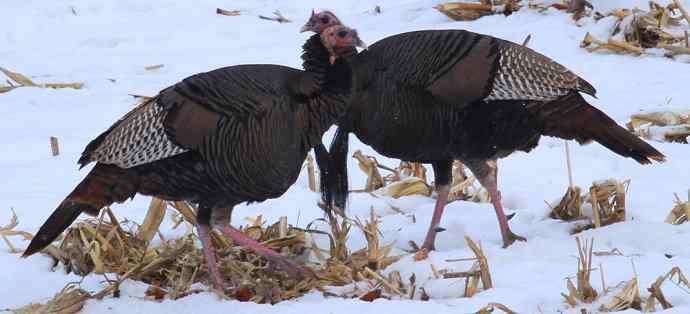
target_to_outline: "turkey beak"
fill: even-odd
[[[305,32],[313,30],[312,29],[312,25],[311,27],[310,23],[307,23],[301,27],[300,32],[301,33]]]
[[[366,50],[368,47],[368,45],[360,39],[356,30],[353,30],[355,42],[356,42],[356,46]]]

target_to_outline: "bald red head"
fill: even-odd
[[[334,64],[337,57],[356,53],[356,47],[360,47],[366,49],[367,45],[359,38],[357,31],[346,26],[340,25],[335,25],[327,28],[321,32],[321,41],[331,54],[330,59],[331,64]]]
[[[299,30],[302,32],[311,31],[317,33],[322,33],[326,29],[333,26],[342,24],[338,18],[332,12],[328,11],[324,11],[316,13],[312,9],[312,13],[310,18],[304,26]]]

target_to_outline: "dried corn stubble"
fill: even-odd
[[[607,40],[600,40],[587,33],[580,46],[591,52],[599,50],[607,50],[617,53],[625,54],[630,53],[637,55],[646,54],[648,48],[660,48],[666,51],[666,56],[671,57],[681,54],[690,54],[686,38],[678,27],[683,18],[681,9],[681,17],[674,13],[679,7],[679,3],[663,6],[653,1],[649,1],[649,11],[637,9],[619,9],[605,14],[597,13],[597,20],[607,16],[612,16],[617,19],[616,24]]]
[[[353,158],[357,159],[359,163],[359,167],[367,176],[367,181],[365,187],[363,191],[370,192],[385,186],[383,178],[378,170],[378,164],[377,160],[373,157],[364,155],[361,151],[362,150],[358,150],[353,153]]]
[[[16,314],[71,314],[79,312],[83,307],[86,300],[92,297],[88,292],[73,284],[69,284],[58,293],[49,301],[44,304],[32,303],[20,308],[9,310]]]
[[[81,89],[85,83],[53,83],[37,84],[35,83],[25,75],[0,67],[0,72],[1,72],[14,82],[14,83],[8,80],[8,85],[0,85],[0,93],[8,92],[16,88],[23,87],[53,88],[55,89],[64,88]]]
[[[27,232],[23,231],[14,230],[17,226],[19,222],[16,213],[12,209],[12,216],[10,222],[6,226],[0,227],[0,235],[8,247],[11,253],[15,254],[17,253],[21,253],[22,251],[15,248],[11,242],[8,237],[13,236],[20,236],[24,238],[24,240],[31,240],[33,237],[33,235]]]
[[[424,181],[416,177],[409,177],[402,180],[392,183],[387,186],[382,188],[379,193],[396,199],[403,196],[416,195],[430,196],[432,194],[433,188]]]
[[[568,188],[565,194],[557,205],[553,207],[549,215],[549,217],[553,219],[557,219],[567,221],[572,221],[576,220],[583,219],[582,207],[583,199],[581,195],[581,188],[577,186],[573,186]]]
[[[396,242],[394,241],[382,247],[380,243],[379,219],[376,215],[373,206],[370,211],[370,215],[369,220],[362,222],[358,219],[355,220],[355,224],[363,233],[367,242],[367,246],[366,251],[361,250],[352,254],[353,256],[364,255],[367,259],[366,267],[372,270],[376,271],[380,269],[384,269],[391,264],[399,260],[402,256],[389,256]]]
[[[551,8],[567,12],[573,14],[572,18],[576,21],[580,20],[583,17],[591,15],[593,7],[592,4],[585,0],[565,0],[560,3],[554,3],[546,5],[537,3],[530,3],[528,8],[539,10],[539,12],[544,12]]]
[[[216,13],[220,15],[231,16],[238,16],[240,15],[240,11],[238,10],[227,10],[219,8],[217,8],[216,11]]]
[[[273,15],[275,15],[275,17],[268,17],[261,15],[259,15],[260,20],[261,19],[275,21],[281,23],[288,23],[292,22],[291,20],[282,15],[283,14],[279,11],[277,10],[273,12]]]
[[[592,259],[593,239],[582,244],[579,238],[576,238],[576,240],[578,251],[577,279],[577,286],[575,286],[570,278],[567,279],[567,284],[568,294],[561,293],[565,300],[570,306],[574,307],[581,303],[592,303],[597,298],[598,294],[596,290],[592,286],[590,280]]]
[[[427,181],[426,169],[423,164],[403,161],[402,160],[397,168],[393,168],[382,165],[373,157],[365,155],[359,150],[353,154],[353,158],[358,160],[360,169],[367,175],[367,181],[365,185],[364,192],[371,192],[377,190],[383,195],[395,198],[412,195],[418,195],[431,196],[433,188]],[[460,161],[455,161],[453,165],[453,179],[449,196],[449,201],[459,200],[457,199],[475,202],[489,202],[490,199],[487,191],[481,187],[477,188],[474,184],[476,180],[473,176],[466,176],[465,167]],[[389,171],[390,175],[382,176],[378,169]]]
[[[604,312],[617,312],[632,309],[642,310],[642,304],[640,296],[640,292],[637,279],[636,277],[631,280],[623,282],[611,291],[617,292],[599,307],[599,311]]]
[[[663,309],[668,309],[674,306],[664,297],[661,287],[666,281],[670,281],[687,293],[690,289],[690,283],[679,267],[673,267],[670,271],[663,276],[659,276],[655,282],[647,289],[651,295],[647,298],[645,306],[645,312],[652,312],[656,310],[655,301],[658,301]],[[674,277],[677,279],[674,281]]]
[[[576,186],[568,189],[559,203],[553,208],[549,215],[551,218],[578,222],[571,231],[572,235],[590,229],[608,225],[626,220],[626,212],[625,199],[630,180],[620,181],[613,179],[608,179],[594,182],[590,188],[590,192],[584,196],[580,195],[580,189]],[[592,207],[592,217],[584,216],[582,206],[585,203],[590,203]]]
[[[690,110],[677,110],[673,111],[661,111],[636,114],[631,116],[631,120],[626,125],[628,129],[637,135],[646,139],[671,142],[688,143],[688,138],[690,135]]]
[[[467,2],[452,2],[440,4],[433,7],[450,18],[457,21],[472,21],[487,15],[502,14],[509,15],[517,11],[521,8],[519,1],[511,0],[496,0],[492,1],[488,0],[483,0],[479,3]]]
[[[668,215],[665,220],[666,223],[677,225],[682,224],[690,220],[690,190],[688,190],[688,201],[684,202],[681,199],[677,194],[674,194],[676,199],[676,204]]]
[[[507,314],[516,314],[518,313],[514,311],[509,308],[505,305],[498,303],[497,303],[492,302],[480,309],[479,311],[475,312],[475,314],[488,314],[492,313],[497,309]]]
[[[453,164],[452,169],[452,180],[451,187],[448,198],[449,202],[457,200],[461,200],[482,203],[486,203],[490,201],[489,193],[481,186],[475,187],[476,179],[473,175],[467,175],[466,168],[462,162],[456,160]]]
[[[438,275],[442,275],[443,279],[458,278],[465,278],[465,287],[463,296],[468,298],[473,296],[477,293],[481,291],[479,284],[481,283],[483,290],[491,289],[493,287],[491,275],[489,267],[488,260],[485,255],[481,246],[476,243],[470,238],[466,236],[465,239],[469,247],[475,256],[471,258],[466,258],[447,260],[447,262],[464,261],[474,261],[469,270],[457,272],[449,272],[445,270],[438,271]],[[432,269],[434,269],[434,273],[437,273],[434,268],[432,263]]]
[[[129,278],[158,286],[174,299],[188,294],[193,283],[208,281],[208,271],[204,264],[204,258],[195,238],[192,234],[176,239],[167,240],[156,246],[148,246],[146,241],[140,239],[134,234],[143,234],[125,230],[108,210],[105,211],[111,219],[81,221],[69,229],[55,258],[66,265],[66,270],[85,275],[91,272],[124,274],[129,272]],[[218,241],[219,237],[213,236],[214,245],[218,248],[220,268],[228,281],[251,292],[251,300],[257,302],[275,303],[284,299],[296,297],[325,283],[312,279],[301,281],[289,279],[286,273],[276,271],[268,266],[266,261],[249,251],[224,241]],[[252,226],[242,229],[245,233],[270,247],[278,250],[292,259],[297,259],[306,252],[304,231],[277,223],[268,227]]]

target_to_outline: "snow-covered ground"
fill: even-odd
[[[532,33],[530,47],[562,63],[592,83],[598,90],[598,99],[587,99],[622,124],[630,115],[639,111],[690,107],[690,65],[660,57],[639,57],[588,53],[578,46],[587,31],[602,39],[614,22],[583,19],[578,27],[567,14],[553,10],[541,14],[527,9],[510,16],[491,16],[472,22],[454,22],[432,8],[439,0],[327,1],[218,1],[130,0],[108,1],[67,0],[63,1],[7,0],[0,5],[0,65],[31,76],[37,83],[85,81],[84,90],[20,88],[0,96],[0,175],[0,225],[10,221],[12,208],[20,218],[19,229],[34,232],[86,172],[77,170],[76,161],[84,146],[136,103],[129,94],[150,95],[194,73],[240,63],[272,63],[300,67],[300,46],[309,35],[297,33],[312,9],[332,9],[368,43],[399,32],[423,29],[467,29],[519,42]],[[142,300],[145,285],[133,282],[124,285],[121,298],[87,302],[84,313],[180,313],[184,312],[233,313],[351,313],[471,313],[490,302],[501,302],[521,313],[578,312],[565,306],[559,292],[566,292],[565,278],[576,274],[576,250],[574,238],[568,234],[568,224],[546,218],[548,208],[544,202],[559,198],[567,186],[563,140],[543,137],[538,148],[529,154],[517,153],[500,161],[499,179],[506,207],[518,213],[511,223],[513,230],[529,239],[503,250],[494,213],[489,204],[450,203],[441,224],[448,230],[438,235],[437,249],[426,261],[414,262],[409,255],[386,270],[400,270],[404,279],[414,272],[433,297],[431,301],[378,300],[374,303],[325,297],[317,293],[273,306],[220,300],[209,292],[176,301],[154,302]],[[582,233],[595,239],[595,251],[618,249],[628,256],[597,256],[593,264],[603,264],[609,286],[638,275],[643,297],[652,281],[675,265],[690,273],[690,224],[674,226],[662,222],[673,205],[673,192],[684,194],[690,186],[690,145],[652,143],[669,158],[667,163],[643,167],[596,144],[582,147],[571,144],[576,185],[588,188],[593,180],[609,178],[631,179],[627,201],[629,221]],[[50,259],[39,254],[25,260],[9,253],[7,245],[0,241],[0,308],[15,308],[31,302],[44,302],[78,276],[50,271]],[[356,194],[351,197],[350,216],[366,216],[372,206],[382,219],[383,242],[397,241],[398,248],[405,249],[409,240],[421,242],[431,217],[434,199],[414,196],[393,200]],[[235,209],[233,222],[261,213],[271,222],[283,215],[302,226],[322,214],[304,176],[282,198]],[[431,280],[430,265],[464,271],[468,264],[448,263],[445,259],[472,256],[462,236],[481,241],[490,263],[495,287],[470,298],[462,298],[463,280]],[[141,221],[150,198],[138,196],[134,201],[113,207],[118,216]],[[690,294],[668,284],[663,290],[674,308],[666,313],[690,313]],[[616,7],[648,6],[644,0],[591,0],[601,12]],[[276,8],[295,22],[283,24],[258,19],[257,14],[270,15]],[[357,187],[366,182],[354,159],[349,163],[352,185]],[[100,290],[103,277],[91,275],[82,283],[87,289]],[[59,137],[61,154],[53,158],[50,153],[49,136]],[[360,149],[366,154],[376,155],[373,150],[352,138],[350,150]],[[237,17],[215,15],[216,7],[242,11]],[[365,239],[355,233],[350,240],[351,248],[363,247]],[[390,209],[391,204],[416,217],[416,222]],[[376,156],[381,163],[394,166],[398,161]],[[165,64],[160,70],[145,71],[145,65]],[[384,10],[378,15],[370,13],[376,4]],[[26,244],[13,237],[14,243],[23,249]],[[161,231],[171,233],[167,219]],[[594,288],[601,290],[599,280],[593,280]]]

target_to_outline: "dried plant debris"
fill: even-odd
[[[690,110],[670,110],[668,111],[660,111],[640,113],[632,115],[629,122],[626,125],[630,131],[643,138],[651,140],[682,143],[687,144],[690,136]]]
[[[354,152],[353,156],[358,162],[359,168],[367,175],[367,179],[364,189],[360,190],[355,190],[352,192],[374,192],[377,194],[395,198],[411,195],[416,195],[431,196],[433,190],[432,183],[428,183],[427,169],[420,163],[401,161],[398,167],[394,168],[380,164],[375,157],[365,155],[359,150]],[[449,201],[462,200],[476,202],[490,202],[488,192],[476,183],[475,177],[467,174],[467,169],[460,161],[455,161],[453,165],[453,178],[449,195]],[[385,171],[389,174],[382,175],[381,170]]]
[[[471,249],[475,257],[447,260],[447,262],[466,261],[473,261],[472,265],[468,270],[458,272],[445,270],[435,270],[432,263],[432,270],[444,279],[465,278],[465,286],[463,296],[468,298],[483,290],[487,290],[493,287],[492,279],[487,258],[484,253],[482,247],[475,242],[470,238],[466,236],[465,239],[470,249]],[[415,258],[420,254],[429,254],[424,249],[423,251],[418,252]]]
[[[497,303],[492,302],[487,305],[481,308],[479,311],[475,312],[475,314],[488,314],[493,313],[497,309],[501,311],[506,314],[517,314],[518,312],[512,310],[505,305],[498,303]]]
[[[459,161],[454,161],[452,171],[452,181],[448,199],[449,202],[456,200],[461,200],[482,203],[486,203],[490,201],[489,192],[478,184],[475,177],[467,174],[467,167]]]
[[[572,221],[582,219],[585,217],[582,211],[583,198],[581,194],[581,188],[577,186],[571,186],[573,187],[568,187],[567,191],[556,206],[554,206],[548,216],[553,219],[557,219],[567,221]]]
[[[272,13],[276,16],[274,17],[268,17],[261,15],[259,15],[260,20],[261,19],[275,21],[281,23],[288,23],[292,22],[292,21],[284,16],[283,16],[281,12],[276,10]]]
[[[249,224],[239,229],[248,236],[274,249],[297,263],[305,264],[312,252],[318,261],[310,264],[316,274],[314,278],[294,279],[270,266],[265,259],[248,250],[236,245],[218,233],[212,233],[213,244],[218,249],[221,272],[232,288],[224,293],[239,300],[261,303],[275,303],[300,296],[314,289],[326,291],[328,286],[342,286],[359,282],[360,286],[368,286],[366,293],[376,289],[381,289],[380,297],[405,297],[408,293],[399,273],[394,272],[385,277],[380,272],[401,258],[392,254],[395,243],[382,244],[379,228],[379,219],[372,210],[368,220],[353,220],[329,210],[325,218],[320,220],[328,224],[330,233],[312,229],[301,229],[290,226],[285,216],[271,226],[260,216],[250,219]],[[93,297],[100,298],[117,292],[119,284],[126,279],[141,281],[150,285],[145,298],[153,300],[178,299],[201,291],[191,287],[197,283],[205,283],[210,280],[204,257],[192,227],[195,222],[196,208],[185,202],[167,202],[154,198],[142,225],[119,221],[107,207],[100,217],[79,221],[67,230],[57,246],[52,244],[42,252],[55,259],[55,265],[62,264],[65,270],[82,276],[92,273],[118,275],[118,280]],[[168,206],[176,209],[177,214],[172,216],[176,226],[186,224],[188,232],[182,237],[169,239],[159,236],[160,241],[153,241]],[[353,252],[345,245],[353,225],[366,235],[367,246]],[[326,235],[330,240],[330,248],[326,250],[307,245],[307,234]],[[18,221],[15,215],[9,225],[2,228],[2,235],[22,235],[29,240],[33,235],[13,230]],[[358,290],[357,294],[362,297],[365,293]]]
[[[311,154],[308,154],[306,158],[306,163],[308,178],[308,186],[310,191],[315,192],[317,191],[316,176],[315,165],[315,161]]]
[[[572,18],[577,21],[586,16],[591,16],[592,12],[594,8],[592,4],[585,0],[566,0],[559,3],[553,3],[546,5],[541,4],[537,3],[530,3],[528,8],[539,10],[541,13],[551,8],[567,12],[572,14]]]
[[[152,71],[160,69],[164,67],[164,64],[155,64],[153,65],[149,65],[144,67],[145,70],[148,71]]]
[[[676,199],[676,204],[664,221],[670,224],[678,225],[690,221],[690,190],[688,190],[688,200],[684,202],[677,194],[674,194]]]
[[[581,190],[578,186],[569,187],[565,194],[556,206],[553,206],[549,216],[554,219],[562,220],[570,222],[575,222],[575,227],[571,230],[571,234],[575,234],[593,228],[597,228],[626,220],[626,210],[625,199],[630,180],[618,181],[614,179],[608,179],[594,182],[586,195],[581,195]],[[584,211],[584,204],[591,204],[592,215],[586,215]]]
[[[44,252],[52,256],[56,261],[65,265],[65,271],[83,275],[91,273],[105,273],[128,274],[128,278],[157,286],[173,300],[189,294],[193,283],[209,281],[204,258],[194,234],[190,233],[180,238],[164,240],[158,245],[152,246],[141,238],[145,231],[140,229],[136,230],[120,223],[108,208],[104,215],[109,218],[92,219],[79,222],[67,230],[65,235],[57,250]],[[288,278],[287,274],[271,269],[265,260],[238,246],[215,233],[212,238],[215,246],[219,249],[220,265],[222,273],[235,289],[234,294],[242,288],[251,294],[250,300],[261,303],[273,303],[299,296],[312,289],[321,286],[324,282],[314,279],[307,279],[300,281]],[[305,244],[305,231],[279,223],[266,227],[254,224],[241,229],[249,236],[279,251],[293,260],[304,260],[307,252]],[[161,206],[151,205],[152,210],[157,211]],[[160,224],[153,219],[152,225]]]
[[[594,19],[599,20],[605,17],[615,17],[616,23],[606,40],[599,39],[587,33],[580,46],[591,52],[602,50],[610,51],[615,53],[640,55],[645,54],[655,54],[661,49],[666,57],[673,57],[677,55],[686,55],[690,54],[687,32],[690,21],[687,21],[688,25],[682,25],[682,21],[686,19],[687,13],[679,2],[675,1],[666,6],[660,4],[650,0],[648,12],[637,8],[631,9],[619,9],[604,14],[597,12]]]
[[[450,18],[457,21],[472,21],[488,15],[500,14],[509,15],[517,11],[521,8],[520,1],[514,0],[480,0],[480,2],[450,2],[440,4],[434,7],[436,9]]]
[[[637,277],[635,277],[629,281],[625,281],[610,289],[608,295],[602,297],[602,303],[598,310],[602,312],[617,312],[632,309],[641,310],[641,300]]]
[[[590,279],[592,268],[592,261],[593,239],[585,241],[583,245],[579,238],[576,238],[576,240],[578,251],[578,259],[576,280],[577,287],[570,278],[566,278],[568,293],[561,293],[565,300],[570,306],[574,307],[582,303],[592,303],[597,298],[598,294],[596,290],[592,287]]]
[[[49,301],[44,304],[36,303],[32,303],[17,309],[11,309],[10,311],[15,314],[71,314],[79,312],[83,307],[86,301],[87,300],[92,297],[88,292],[73,284],[69,284],[58,293]]]
[[[219,8],[216,9],[216,14],[228,16],[238,16],[240,15],[240,11],[238,10],[227,10]]]
[[[23,231],[14,230],[18,224],[18,219],[16,213],[12,209],[12,215],[10,223],[4,226],[0,227],[0,235],[8,247],[11,253],[15,254],[23,252],[15,248],[12,243],[9,239],[10,236],[19,236],[27,240],[31,240],[33,237],[33,235],[27,232]]]
[[[378,169],[379,166],[377,160],[373,157],[364,155],[361,151],[362,150],[358,150],[353,153],[353,158],[357,159],[359,167],[367,176],[367,181],[365,185],[364,191],[370,192],[385,186],[385,183]]]
[[[38,84],[34,82],[26,76],[22,74],[0,67],[0,72],[1,72],[10,79],[6,80],[8,85],[0,85],[0,93],[8,92],[17,88],[24,87],[51,88],[55,89],[62,88],[66,88],[81,89],[85,83],[52,83]]]
[[[669,281],[690,295],[690,283],[679,268],[675,267],[663,276],[659,277],[647,290],[651,295],[642,298],[639,287],[639,281],[636,274],[632,279],[621,282],[613,287],[607,287],[604,277],[603,265],[598,266],[601,277],[601,285],[603,290],[599,292],[593,288],[590,280],[592,268],[592,256],[613,255],[623,255],[616,249],[610,251],[611,254],[598,254],[593,251],[593,240],[581,242],[579,238],[576,238],[578,251],[577,287],[569,277],[567,283],[568,293],[561,293],[568,305],[572,307],[581,307],[582,312],[587,312],[586,308],[596,308],[598,312],[617,312],[632,309],[647,312],[653,312],[657,310],[656,303],[660,304],[664,310],[673,307],[665,297],[661,289],[663,283]]]
[[[671,282],[686,293],[690,294],[690,283],[679,267],[673,267],[670,271],[663,276],[658,277],[656,281],[647,290],[650,294],[645,303],[645,312],[652,312],[656,310],[656,306],[655,303],[658,302],[662,309],[668,309],[674,307],[665,297],[661,288],[663,284],[667,281]]]

